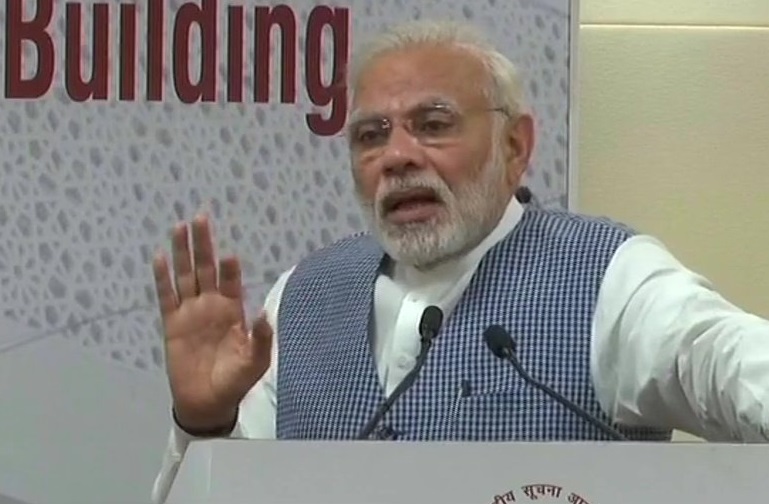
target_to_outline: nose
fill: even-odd
[[[385,175],[398,175],[411,170],[419,169],[423,166],[424,154],[424,150],[415,137],[411,135],[402,127],[395,127],[391,132],[381,158],[381,166]]]

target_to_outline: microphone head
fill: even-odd
[[[525,204],[530,203],[533,198],[533,194],[529,188],[525,186],[520,186],[517,190],[515,194],[516,198],[520,203]]]
[[[484,333],[484,338],[487,345],[491,352],[498,358],[506,359],[515,355],[515,342],[507,331],[501,326],[497,325],[493,325],[488,327]]]
[[[423,313],[419,325],[419,333],[423,340],[430,341],[437,336],[443,321],[443,313],[441,309],[436,306],[431,305],[426,308]]]

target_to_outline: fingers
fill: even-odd
[[[245,322],[245,313],[243,312],[242,291],[242,277],[241,268],[237,257],[231,256],[222,259],[219,264],[219,292],[225,297],[236,300],[240,300],[241,311],[240,315],[241,321]]]
[[[161,315],[164,318],[178,307],[178,301],[174,289],[168,262],[164,254],[158,253],[153,260],[153,273],[155,280],[155,284]]]
[[[229,257],[221,259],[219,266],[219,291],[225,296],[234,299],[239,299],[242,295],[242,274],[240,265],[237,257]]]
[[[211,228],[208,218],[205,216],[197,216],[192,223],[192,238],[194,257],[194,267],[197,278],[197,286],[200,292],[212,291],[216,289],[217,285],[217,270]]]
[[[266,314],[263,311],[253,324],[251,333],[252,337],[253,351],[254,358],[260,365],[259,367],[266,371],[270,364],[271,358],[271,350],[273,339],[273,331],[267,320]]]
[[[189,246],[189,235],[187,223],[180,223],[174,227],[172,235],[172,248],[173,264],[176,280],[176,290],[180,301],[196,296],[198,288],[196,276],[192,266],[192,259]]]
[[[240,266],[236,258],[231,258],[224,261],[217,268],[217,261],[214,247],[212,227],[207,216],[203,215],[198,215],[191,224],[181,223],[174,227],[172,238],[172,251],[177,303],[194,297],[201,293],[212,291],[220,288],[226,296],[233,298],[241,297],[242,284]],[[217,271],[223,267],[225,271]],[[223,278],[217,278],[220,274]],[[223,286],[218,285],[223,282]]]

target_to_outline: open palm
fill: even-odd
[[[152,263],[165,338],[167,372],[177,418],[185,428],[196,430],[213,429],[227,425],[234,420],[240,401],[269,368],[272,331],[262,314],[249,332],[245,326],[240,263],[236,257],[229,257],[217,262],[213,245],[211,227],[206,217],[200,216],[192,222],[190,239],[190,226],[185,223],[177,226],[173,232],[172,247],[174,282],[169,264],[164,254],[158,254]]]

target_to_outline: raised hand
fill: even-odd
[[[166,365],[177,420],[182,427],[191,431],[209,431],[224,428],[234,423],[240,401],[269,368],[272,331],[263,313],[256,321],[250,331],[245,326],[240,263],[236,257],[226,257],[217,263],[210,224],[206,216],[197,216],[190,226],[185,222],[174,227],[172,240],[173,276],[166,256],[160,252],[153,260],[153,269],[165,337]],[[190,252],[190,230],[192,247]]]

